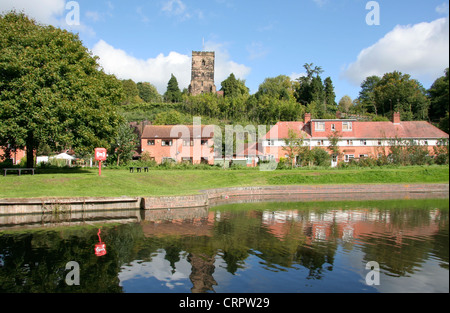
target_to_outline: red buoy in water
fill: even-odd
[[[106,244],[101,241],[101,237],[100,236],[101,231],[99,228],[98,233],[99,243],[95,245],[95,255],[97,256],[101,256],[106,255],[107,251],[106,250]]]

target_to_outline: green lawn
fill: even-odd
[[[257,169],[227,170],[220,169],[202,170],[198,169],[188,170],[164,170],[160,169],[139,173],[131,173],[126,169],[102,169],[102,176],[98,177],[98,169],[70,169],[57,172],[49,170],[42,170],[33,176],[27,174],[20,177],[13,173],[0,177],[0,198],[53,197],[103,197],[136,196],[183,195],[198,193],[199,190],[226,187],[274,185],[332,184],[425,183],[449,183],[449,166],[412,166],[408,167],[389,168],[325,169],[318,170],[310,169],[280,170],[265,172]]]

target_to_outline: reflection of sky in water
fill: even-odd
[[[152,261],[143,261],[135,260],[128,264],[122,266],[118,275],[120,282],[120,286],[122,286],[125,292],[129,292],[133,293],[138,292],[146,293],[167,292],[189,292],[192,285],[189,280],[189,276],[191,272],[191,266],[184,255],[180,255],[180,261],[175,263],[175,269],[172,268],[169,261],[165,259],[166,252],[160,248],[152,257]]]
[[[449,292],[448,269],[442,267],[443,262],[425,247],[424,255],[417,254],[407,246],[414,248],[416,242],[434,240],[432,236],[437,232],[436,211],[430,210],[430,224],[424,223],[423,228],[407,227],[400,230],[390,224],[390,212],[364,211],[351,210],[343,211],[335,210],[320,214],[313,212],[306,216],[296,211],[263,211],[261,220],[265,231],[280,240],[280,246],[264,246],[268,254],[278,252],[289,259],[291,256],[283,254],[281,243],[291,240],[307,240],[300,244],[297,253],[306,255],[305,264],[300,264],[300,258],[285,266],[268,261],[272,256],[256,250],[249,246],[248,254],[244,260],[238,261],[236,270],[230,273],[222,249],[217,249],[211,263],[205,264],[212,267],[212,272],[206,272],[195,280],[215,281],[206,291],[222,293],[301,293],[382,292],[386,293],[401,292]],[[161,249],[151,256],[151,261],[140,261],[136,260],[122,266],[119,274],[120,284],[125,292],[191,292],[193,287],[191,274],[193,269],[188,260],[188,252],[180,252],[179,259],[172,268],[169,261],[165,259],[166,251]],[[394,248],[386,256],[389,262],[387,265],[380,263],[380,286],[367,286],[365,279],[370,270],[365,268],[371,250],[367,250],[367,245],[374,246],[380,245],[381,249]],[[317,256],[327,251],[317,247],[328,247],[333,250],[331,260],[311,266]],[[400,277],[394,273],[396,264],[407,264],[407,273]],[[330,233],[330,229],[339,230],[337,238]],[[216,222],[221,222],[220,211],[215,214]],[[296,226],[302,226],[302,233],[294,232]],[[407,262],[408,252],[414,257],[411,263]],[[308,230],[308,238],[302,234]],[[283,226],[292,225],[292,230]],[[334,224],[341,227],[331,228]],[[333,243],[328,243],[329,237]],[[236,228],[242,225],[237,223]],[[393,272],[390,266],[394,266]]]
[[[258,256],[259,251],[253,251],[237,271],[233,274],[228,272],[221,253],[216,254],[213,277],[217,282],[213,292],[256,293],[263,292],[274,293],[295,293],[320,292],[329,293],[352,292],[356,290],[360,292],[382,292],[386,293],[401,292],[442,292],[449,289],[449,281],[448,270],[442,268],[434,259],[429,259],[416,270],[414,274],[403,277],[394,277],[387,275],[381,269],[380,286],[367,286],[364,280],[369,271],[365,269],[364,253],[357,249],[353,249],[350,253],[339,246],[337,250],[333,264],[324,264],[321,270],[320,279],[308,278],[309,269],[294,263],[292,267],[269,264]],[[174,270],[170,265],[169,261],[164,259],[166,252],[161,249],[156,253],[152,255],[152,260],[145,262],[136,260],[121,267],[121,271],[118,276],[125,292],[144,292],[148,293],[169,292],[190,292],[192,287],[189,276],[191,272],[191,266],[187,260],[187,255],[180,254],[180,261],[176,263]]]

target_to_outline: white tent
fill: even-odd
[[[71,162],[77,159],[75,157],[70,155],[66,153],[62,153],[55,156],[49,157],[49,159],[61,159],[66,160],[66,164],[70,166],[73,163]]]

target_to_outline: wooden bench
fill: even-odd
[[[8,171],[14,171],[18,172],[19,177],[20,176],[22,172],[31,172],[32,175],[34,175],[34,168],[4,168],[4,176],[6,176]]]
[[[130,172],[134,172],[135,168],[137,172],[141,172],[143,168],[145,172],[148,172],[149,168],[147,167],[130,167]]]

